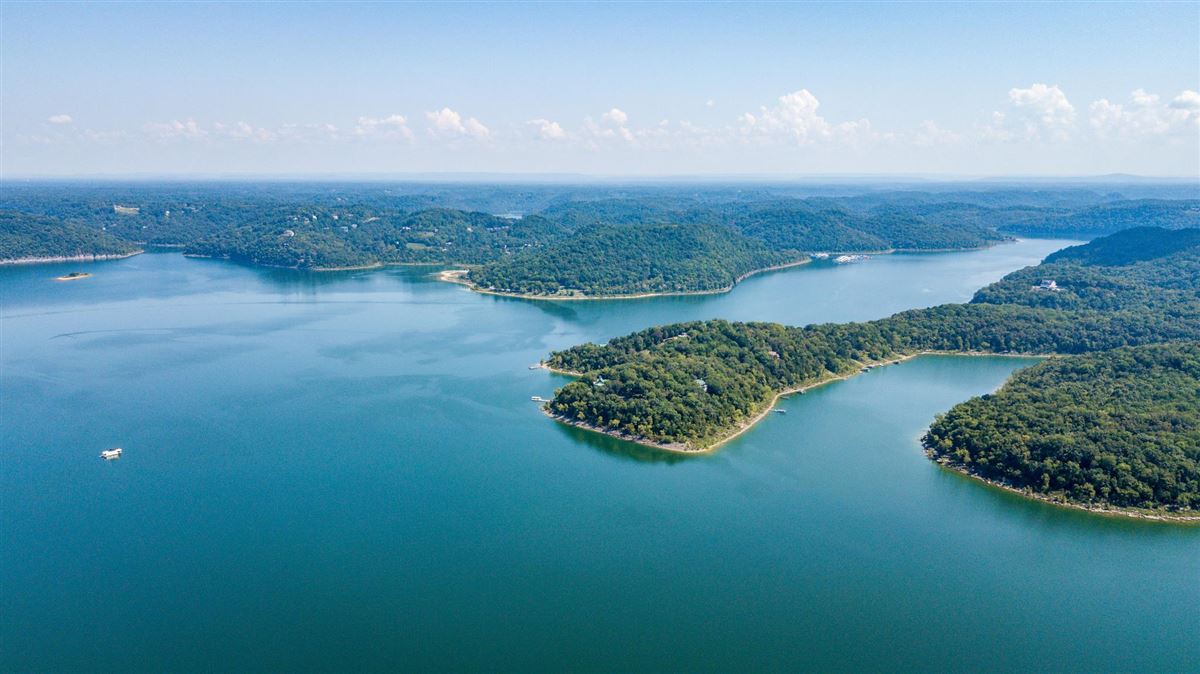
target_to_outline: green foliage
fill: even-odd
[[[1135,228],[1095,240],[1089,244],[1067,248],[1052,254],[1040,265],[1017,271],[977,293],[972,302],[998,304],[1020,304],[1064,309],[1129,310],[1140,308],[1167,311],[1172,307],[1187,306],[1195,300],[1197,281],[1200,276],[1200,230],[1193,229],[1172,231],[1155,228]],[[1055,281],[1058,289],[1053,291],[1035,290],[1034,287],[1047,280]]]
[[[568,421],[597,426],[649,441],[705,447],[761,411],[776,393],[854,372],[866,364],[927,351],[1081,354],[1131,345],[1200,339],[1200,276],[1191,272],[1197,249],[1178,237],[1176,251],[1157,258],[1155,270],[1143,269],[1144,261],[1121,267],[1058,262],[1022,270],[981,291],[971,304],[952,304],[904,312],[872,322],[791,327],[773,324],[706,321],[656,327],[613,340],[605,346],[588,344],[552,354],[547,362],[558,369],[582,373],[583,378],[560,389],[548,408]],[[1028,279],[1043,277],[1047,268],[1063,269],[1068,267],[1090,281],[1088,288],[1076,289],[1069,283],[1059,294],[1033,289]],[[1026,298],[1074,293],[1076,298],[1054,308]],[[1153,230],[1144,236],[1174,236],[1164,230]],[[1108,243],[1100,240],[1090,245],[1102,250]],[[695,383],[699,378],[708,384],[707,392]],[[1117,289],[1100,298],[1100,288]],[[1165,291],[1161,284],[1176,286]]]
[[[1055,358],[1018,373],[996,393],[971,399],[937,418],[922,441],[933,457],[989,479],[1047,496],[1108,506],[1184,510],[1200,508],[1200,342],[1130,347],[1069,358]]]
[[[760,242],[746,237],[730,226],[700,225],[650,225],[588,226],[572,235],[540,248],[531,249],[486,265],[471,272],[471,280],[482,287],[508,292],[537,294],[580,293],[591,295],[718,290],[730,287],[740,277],[755,270],[803,259],[801,254],[793,252],[773,252]]]
[[[443,209],[433,209],[404,214],[368,215],[348,212],[344,209],[326,210],[311,209],[303,212],[284,211],[264,222],[223,230],[187,246],[185,252],[273,266],[312,268],[359,266],[387,263],[478,264],[527,248],[543,245],[563,234],[560,227],[540,217],[508,219],[482,213]]]
[[[0,260],[29,258],[127,254],[136,251],[138,247],[119,239],[104,231],[76,224],[62,222],[55,219],[11,211],[0,211]]]
[[[1004,226],[1005,231],[1026,235],[1057,236],[1109,234],[1136,226],[1149,226],[1173,229],[1200,227],[1200,200],[1161,200],[1142,199],[1099,204],[1076,210],[1035,213]]]
[[[1200,244],[1200,229],[1182,229],[1174,231],[1165,231],[1158,227],[1143,226],[1124,230],[1112,235],[1098,239],[1086,245],[1072,246],[1051,254],[1045,259],[1046,263],[1069,262],[1092,266],[1121,266],[1158,259],[1193,249]]]

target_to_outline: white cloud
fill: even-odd
[[[819,100],[805,88],[785,95],[778,98],[778,106],[771,108],[762,105],[759,114],[745,113],[739,119],[743,133],[760,136],[772,136],[783,135],[802,142],[830,136],[830,124],[817,111],[820,105]]]
[[[176,120],[158,123],[153,122],[145,125],[145,130],[150,137],[157,140],[186,139],[199,139],[208,135],[206,130],[200,127],[195,120],[190,118],[184,121]]]
[[[1028,88],[1012,88],[1008,93],[1008,105],[1005,111],[994,111],[991,123],[984,131],[985,139],[1007,141],[1019,140],[1032,141],[1043,139],[1054,141],[1064,141],[1070,138],[1075,126],[1076,110],[1058,86],[1036,83]]]
[[[539,118],[526,122],[527,125],[535,127],[537,138],[544,140],[563,140],[567,138],[567,134],[561,125],[556,122],[546,119]]]
[[[304,124],[286,123],[279,127],[277,134],[281,139],[289,141],[323,141],[339,139],[339,130],[337,126],[329,123],[310,123]],[[405,126],[402,131],[394,129],[393,133],[398,133],[406,139],[411,138],[412,134]],[[358,136],[359,126],[355,126],[353,133]],[[363,120],[372,118],[359,118]]]
[[[214,134],[220,136],[238,140],[252,140],[260,142],[269,142],[277,139],[277,134],[271,130],[261,127],[256,127],[244,121],[240,121],[232,124],[218,122],[213,125]]]
[[[919,126],[917,131],[912,137],[913,144],[919,147],[930,147],[934,146],[955,144],[961,141],[961,135],[953,131],[941,128],[936,123],[931,120],[925,120]]]
[[[477,119],[473,117],[464,120],[458,112],[446,107],[439,111],[427,112],[426,116],[431,124],[430,132],[434,135],[450,137],[461,137],[465,136],[480,139],[484,139],[490,136],[490,130]]]
[[[625,126],[628,121],[628,115],[623,111],[615,107],[602,115],[602,120],[610,123],[616,126],[621,127]]]
[[[1185,110],[1193,113],[1200,112],[1200,92],[1190,90],[1186,90],[1176,97],[1175,97],[1169,105],[1170,108],[1175,109]]]
[[[583,130],[584,135],[593,139],[589,143],[589,147],[596,147],[595,141],[601,139],[611,139],[620,138],[627,142],[632,143],[636,142],[635,133],[628,128],[627,124],[629,120],[628,114],[618,108],[614,107],[601,115],[602,125],[596,123],[590,116],[584,119]]]
[[[1158,95],[1149,93],[1141,88],[1131,92],[1128,104],[1114,103],[1106,99],[1100,99],[1089,105],[1089,122],[1099,138],[1135,138],[1139,137],[1177,135],[1200,128],[1200,93],[1188,89],[1182,92],[1168,103],[1162,103]]]
[[[705,102],[705,106],[711,108],[715,106],[715,100],[710,98]]]
[[[48,117],[46,121],[51,124],[58,125],[68,125],[73,122],[73,118],[67,114],[56,114]]]
[[[118,130],[107,131],[90,129],[83,130],[82,137],[85,141],[105,145],[110,145],[127,138],[128,134],[126,132]]]
[[[490,134],[489,129],[475,118],[471,117],[464,122],[467,135],[478,138],[485,138]]]
[[[829,141],[858,146],[867,142],[891,138],[890,134],[882,134],[875,132],[869,119],[852,120],[836,123],[831,122],[818,113],[821,103],[808,89],[802,89],[779,97],[777,105],[773,107],[761,106],[758,113],[745,113],[738,118],[737,134],[744,138],[756,139],[761,142],[769,142],[773,140],[786,140],[801,144]]]
[[[397,114],[393,114],[386,117],[380,118],[365,116],[358,118],[352,133],[358,137],[382,139],[391,139],[412,140],[413,134],[407,123],[407,117]],[[320,125],[315,131],[322,131],[331,136],[336,135],[336,128],[331,125]]]

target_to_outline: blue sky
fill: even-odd
[[[1200,170],[1200,3],[766,4],[607,3],[603,4],[21,3],[0,3],[0,135],[4,174],[302,174],[452,172],[632,174],[812,174],[1082,175],[1118,172],[1195,176]]]

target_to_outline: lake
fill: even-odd
[[[530,395],[549,396],[564,378],[527,367],[553,350],[669,322],[717,317],[798,324],[878,318],[909,308],[966,300],[978,288],[1071,242],[1030,240],[967,253],[881,256],[857,265],[816,264],[750,278],[726,295],[621,301],[537,302],[482,295],[430,279],[424,267],[323,274],[257,269],[166,252],[95,264],[0,268],[0,530],[0,670],[230,670],[463,669],[486,670],[1135,670],[1155,672],[1200,670],[1200,528],[1105,517],[1026,500],[942,469],[924,457],[917,440],[937,412],[998,387],[1015,370],[1037,361],[1026,358],[927,356],[784,400],[788,415],[773,415],[711,456],[669,455],[558,424],[539,413]],[[97,454],[111,445],[126,449],[120,461],[104,462]],[[51,279],[77,269],[93,277],[62,284]]]

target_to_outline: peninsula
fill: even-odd
[[[551,354],[546,365],[556,370],[579,373],[580,379],[559,389],[545,410],[560,421],[669,451],[708,452],[762,418],[780,396],[921,353],[1022,354],[1083,354],[1132,345],[1200,339],[1200,280],[1188,271],[1200,263],[1200,230],[1132,229],[1051,255],[1040,265],[1020,270],[979,291],[971,302],[913,310],[872,322],[789,327],[776,324],[700,321],[652,328],[599,345],[587,344]]]

